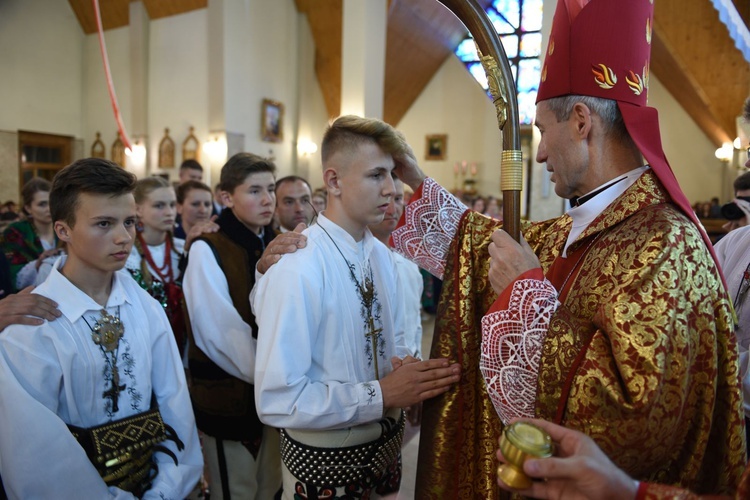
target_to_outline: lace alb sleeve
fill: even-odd
[[[498,310],[489,313],[482,318],[482,340],[480,364],[480,370],[485,381],[487,391],[497,412],[504,424],[516,417],[534,418],[537,379],[542,348],[552,316],[560,305],[557,292],[548,279],[519,279],[513,284],[507,309]]]
[[[457,231],[461,217],[468,208],[453,195],[431,178],[426,178],[421,187],[421,196],[407,205],[405,209],[403,223],[392,234],[393,247],[400,253],[440,279],[443,278],[446,257],[451,242]]]

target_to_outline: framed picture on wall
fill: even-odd
[[[263,99],[262,106],[262,121],[261,130],[262,140],[268,142],[281,142],[283,139],[283,129],[284,107],[281,102],[268,99]]]
[[[447,134],[434,134],[426,136],[425,155],[425,160],[445,160],[447,151]]]

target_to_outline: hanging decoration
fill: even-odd
[[[102,57],[106,81],[111,103],[118,129],[118,132],[124,146],[126,153],[132,151],[132,145],[123,124],[113,83],[109,64],[105,41],[104,40],[102,23],[98,0],[92,0],[97,27],[100,50]],[[119,165],[124,166],[124,161]]]

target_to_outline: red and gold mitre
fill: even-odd
[[[538,90],[537,103],[544,100],[572,94],[610,99],[617,102],[629,133],[650,166],[670,195],[673,201],[698,227],[712,254],[714,248],[681,189],[663,152],[656,109],[647,106],[653,18],[653,0],[558,0]]]

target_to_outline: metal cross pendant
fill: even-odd
[[[109,398],[112,402],[112,412],[115,413],[119,411],[118,401],[120,392],[126,389],[126,385],[124,384],[120,385],[119,374],[119,370],[115,364],[112,368],[112,376],[111,385],[109,389],[103,392],[102,396],[105,398]]]
[[[370,331],[365,335],[371,338],[373,354],[375,373],[376,380],[379,380],[378,355],[378,335],[382,332],[382,328],[376,329],[374,323],[374,318],[370,315],[368,319],[368,326]]]

